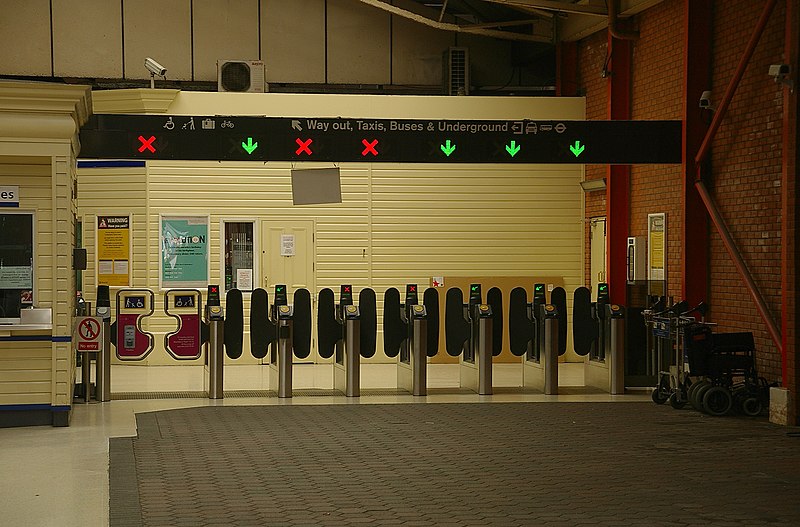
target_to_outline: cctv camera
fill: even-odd
[[[151,73],[153,75],[165,76],[167,69],[153,59],[149,57],[145,59],[145,66]]]
[[[707,90],[702,92],[699,102],[699,107],[705,109],[710,108],[711,104],[711,90]]]
[[[788,75],[790,72],[790,66],[787,64],[774,64],[769,66],[769,75],[777,78],[779,77]]]

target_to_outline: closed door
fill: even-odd
[[[311,309],[312,317],[312,352],[307,359],[301,360],[295,358],[294,362],[318,362],[318,356],[316,349],[314,329],[316,325],[314,260],[315,256],[314,241],[314,222],[310,220],[289,220],[285,221],[262,221],[262,268],[261,286],[268,291],[270,302],[274,302],[274,286],[281,284],[286,284],[289,304],[293,303],[293,294],[298,289],[305,288],[311,293],[312,303]]]
[[[606,281],[606,221],[605,217],[597,217],[590,220],[590,272],[592,297],[594,298],[596,294],[598,284]]]
[[[314,295],[314,224],[312,220],[289,220],[277,222],[262,222],[262,266],[263,274],[261,284],[272,296],[276,284],[285,284],[290,295],[296,290],[302,288],[308,289]]]

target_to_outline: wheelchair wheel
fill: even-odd
[[[669,401],[670,405],[675,409],[682,409],[687,403],[687,397],[686,393],[681,390],[681,397],[679,401],[678,398],[679,392],[673,392],[669,397]]]
[[[661,391],[659,387],[656,387],[652,392],[651,396],[654,403],[660,405],[664,404],[667,400],[668,396]]]
[[[741,407],[744,414],[751,417],[755,417],[760,415],[763,409],[763,405],[761,401],[758,397],[748,397],[742,401]]]
[[[705,395],[714,385],[710,381],[706,381],[706,384],[702,384],[693,392],[695,404],[693,406],[699,411],[706,411],[703,403]]]
[[[697,399],[698,392],[702,387],[711,385],[710,381],[706,380],[702,380],[691,385],[688,392],[688,401],[693,408],[698,411],[703,411],[702,402]]]
[[[733,403],[733,399],[729,390],[723,386],[711,386],[705,393],[703,397],[703,406],[705,410],[709,415],[718,416],[723,416],[730,412]]]

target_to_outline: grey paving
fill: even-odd
[[[667,526],[706,525],[715,526],[800,525],[800,438],[762,419],[714,418],[646,403],[490,403],[482,404],[446,404],[214,407],[162,411],[137,415],[139,437],[110,440],[110,526],[354,526],[359,525],[414,526]]]

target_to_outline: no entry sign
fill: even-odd
[[[75,326],[76,349],[80,352],[97,352],[101,351],[102,323],[99,317],[77,317]]]

